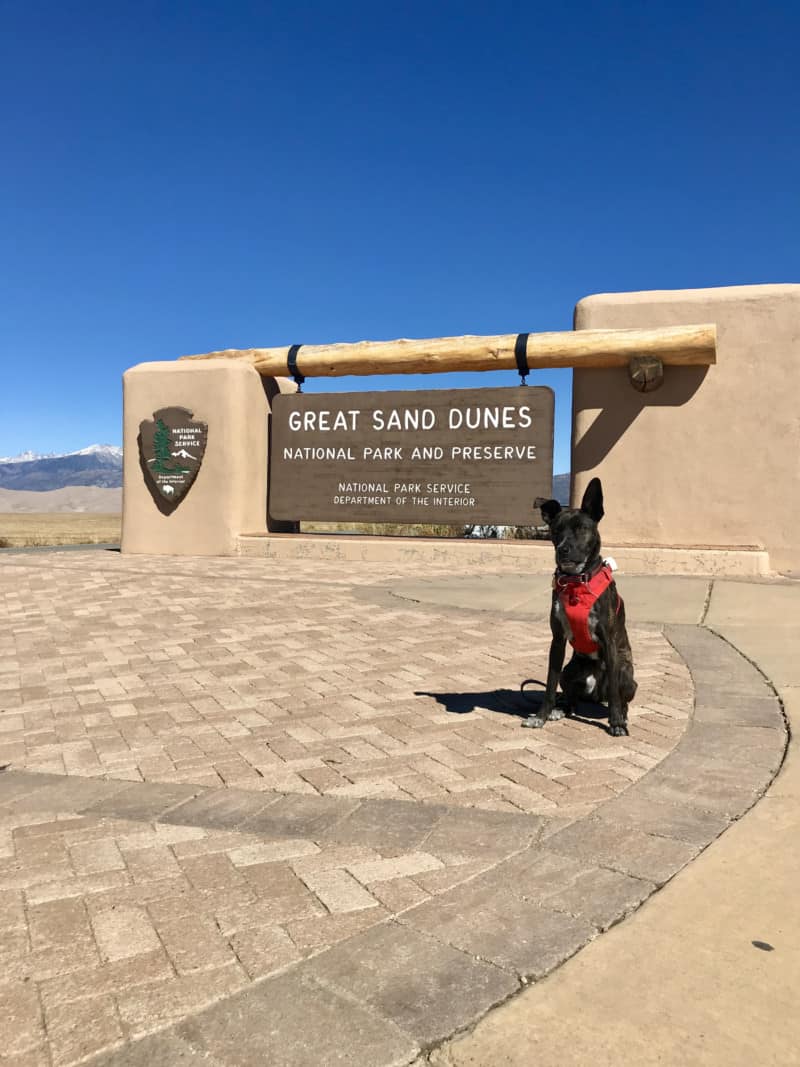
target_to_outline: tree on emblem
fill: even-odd
[[[153,444],[155,455],[155,461],[152,470],[161,473],[188,473],[188,469],[175,465],[171,449],[172,445],[170,431],[162,419],[158,419],[153,439]]]

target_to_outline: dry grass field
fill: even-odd
[[[416,524],[309,522],[300,523],[301,533],[346,533],[366,535],[438,537],[464,537],[464,526]]]
[[[0,548],[12,548],[95,543],[119,543],[121,526],[121,515],[84,512],[24,513],[0,513]]]

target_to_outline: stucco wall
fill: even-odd
[[[768,549],[772,568],[778,571],[800,570],[800,419],[796,388],[800,366],[800,285],[765,285],[706,289],[594,295],[579,301],[575,311],[575,329],[645,327],[712,322],[718,326],[718,363],[710,368],[666,368],[663,388],[650,394],[639,394],[629,385],[626,370],[575,370],[573,389],[572,501],[575,505],[592,475],[602,477],[607,513],[602,529],[606,542],[668,546],[756,546]]]
[[[123,375],[124,409],[123,515],[122,552],[179,555],[237,555],[240,534],[266,530],[267,468],[267,420],[270,396],[280,389],[294,391],[294,382],[265,380],[249,365],[223,360],[196,362],[151,362],[134,366]],[[137,439],[141,421],[152,419],[154,411],[171,406],[184,407],[209,426],[205,456],[193,486],[171,514],[162,514],[141,471]]]

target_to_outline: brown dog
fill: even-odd
[[[524,725],[535,728],[544,726],[545,721],[563,718],[565,711],[556,706],[556,693],[559,682],[566,702],[566,715],[574,714],[579,700],[588,698],[608,703],[609,731],[613,737],[628,735],[627,710],[636,690],[631,649],[626,629],[624,604],[618,594],[611,570],[600,555],[601,543],[597,525],[604,514],[602,488],[599,479],[595,478],[588,485],[579,510],[565,509],[555,500],[536,499],[534,506],[540,508],[555,547],[556,561],[550,619],[552,635],[545,695],[541,707],[529,716]],[[562,671],[567,640],[573,645],[574,655]]]

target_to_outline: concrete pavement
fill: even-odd
[[[755,662],[777,688],[794,736],[782,769],[760,802],[626,922],[599,939],[553,974],[483,1020],[472,1033],[433,1052],[430,1063],[452,1067],[487,1065],[621,1065],[773,1065],[781,1067],[800,1063],[800,1016],[797,1011],[797,989],[800,982],[800,924],[796,892],[800,879],[800,755],[796,738],[800,723],[800,584],[752,584],[718,581],[712,586],[705,623]]]
[[[544,672],[548,576],[432,572],[420,583],[411,564],[350,567],[316,560],[286,568],[261,560],[169,560],[90,553],[58,557],[1,555],[0,585],[10,626],[0,640],[0,756],[11,768],[0,775],[0,929],[6,966],[0,981],[0,1004],[14,1036],[6,1051],[14,1064],[66,1067],[99,1053],[98,1063],[284,1065],[532,1062],[560,1031],[531,1029],[527,1001],[650,914],[773,799],[762,803],[698,859],[698,854],[756,801],[780,765],[786,737],[779,706],[767,682],[720,634],[728,627],[752,649],[762,638],[747,619],[779,614],[788,641],[796,587],[784,584],[622,578],[641,686],[629,739],[610,739],[590,713],[534,736],[521,728],[511,682]],[[684,912],[703,906],[707,929],[727,926],[737,898],[728,869],[684,899]],[[555,1015],[566,1020],[559,1062],[577,1063],[587,1006],[569,992]],[[668,989],[675,929],[665,918],[652,948],[652,971]],[[609,1037],[597,1012],[588,1049]],[[772,666],[797,678],[767,641]],[[759,914],[760,941],[779,936]],[[778,943],[773,952],[749,946],[754,958],[776,960]],[[618,980],[640,987],[623,961]],[[649,1062],[624,1058],[624,1034],[615,1049],[617,1062]],[[466,1041],[447,1042],[485,1017]],[[797,796],[784,796],[788,821]]]

